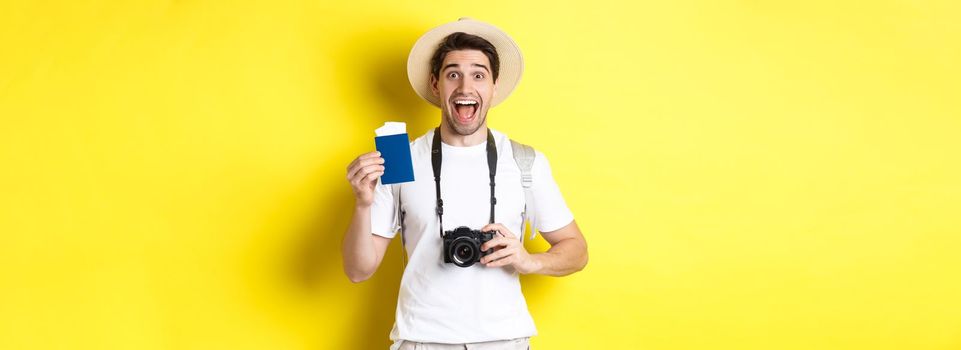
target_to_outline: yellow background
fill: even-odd
[[[0,349],[384,349],[392,321],[402,259],[396,242],[373,280],[353,286],[341,272],[339,246],[353,203],[344,169],[353,156],[373,149],[373,129],[388,120],[407,121],[414,138],[438,122],[438,111],[416,97],[405,79],[408,48],[427,29],[465,15],[492,23],[514,36],[528,64],[520,86],[506,103],[490,111],[489,125],[548,154],[556,178],[589,243],[591,260],[584,272],[566,278],[524,277],[525,293],[541,334],[532,341],[536,349],[961,349],[961,88],[961,7],[957,1],[653,1],[642,4],[590,2],[574,6],[551,2],[412,2],[18,1],[2,0],[0,14]],[[542,238],[529,249],[547,249]]]

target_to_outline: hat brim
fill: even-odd
[[[434,105],[440,107],[439,98],[433,95],[430,83],[431,70],[430,61],[435,51],[445,37],[456,32],[462,32],[482,37],[491,43],[497,51],[499,60],[499,70],[496,90],[490,106],[496,106],[505,100],[516,87],[520,80],[524,65],[522,56],[518,46],[507,34],[492,25],[478,21],[464,18],[454,22],[444,24],[432,29],[420,37],[414,44],[408,57],[407,70],[410,84],[419,96]]]

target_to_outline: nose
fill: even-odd
[[[460,79],[456,89],[458,93],[466,93],[471,92],[472,87],[472,83],[471,79]]]

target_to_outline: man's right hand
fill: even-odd
[[[385,167],[383,166],[384,160],[380,155],[380,152],[375,151],[369,153],[363,154],[354,159],[347,168],[347,178],[352,187],[355,195],[356,205],[360,207],[367,207],[371,206],[373,202],[374,192],[378,179],[384,174]]]

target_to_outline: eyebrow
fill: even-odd
[[[459,68],[459,64],[455,63],[452,63],[445,66],[440,71],[444,71],[448,69],[448,68],[455,67]],[[484,68],[487,72],[491,72],[487,66],[481,64],[473,63],[472,62],[472,66]]]

